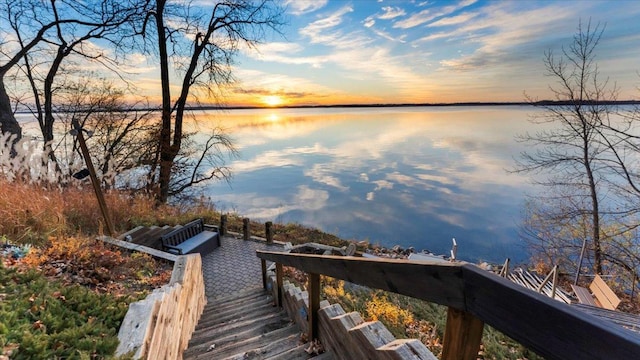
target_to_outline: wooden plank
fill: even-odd
[[[377,349],[378,352],[381,353],[381,358],[390,358],[394,360],[411,360],[415,359],[430,360],[438,360],[428,349],[423,343],[416,339],[397,339]]]
[[[292,266],[309,273],[316,273],[344,280],[361,285],[402,294],[427,301],[460,309],[464,309],[465,305],[463,291],[463,282],[461,266],[459,263],[427,262],[413,262],[408,260],[375,258],[363,258],[336,256],[328,256],[305,254],[294,254],[278,252],[263,251],[257,250],[258,257],[288,266]]]
[[[596,275],[590,286],[590,289],[597,299],[602,307],[611,310],[615,310],[621,301],[618,297],[604,281],[599,275]]]
[[[484,326],[483,322],[469,313],[453,308],[449,308],[448,313],[444,337],[442,359],[445,360],[473,360],[477,359]]]
[[[594,300],[593,296],[588,289],[575,285],[572,284],[571,286],[574,292],[574,293],[578,299],[579,303],[588,305],[593,306],[597,306],[596,302]]]
[[[525,289],[511,282],[471,265],[463,265],[467,310],[481,320],[548,359],[635,359],[640,352],[640,335],[601,320],[563,303]]]
[[[141,245],[130,242],[120,240],[106,236],[98,236],[97,239],[101,241],[134,251],[146,253],[156,258],[160,258],[174,262],[177,258],[177,255],[167,253],[156,249]]]

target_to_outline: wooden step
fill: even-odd
[[[264,315],[270,313],[279,311],[279,309],[269,304],[262,304],[262,305],[247,309],[244,309],[244,311],[227,313],[221,316],[215,313],[211,313],[201,318],[196,329],[211,327],[219,324],[223,324],[240,321],[247,319]]]
[[[298,345],[300,334],[299,330],[295,325],[291,324],[287,326],[255,337],[233,343],[224,345],[220,347],[216,346],[209,351],[214,344],[205,344],[195,347],[189,347],[184,353],[184,359],[263,359],[278,354]]]
[[[308,347],[300,343],[301,330],[288,317],[285,310],[274,306],[272,296],[262,289],[254,289],[220,298],[210,299],[190,340],[188,349],[183,353],[184,359],[270,359],[274,360],[301,359],[311,359],[315,356],[307,354],[304,350]],[[332,359],[325,354],[324,360]]]
[[[279,328],[287,326],[291,322],[285,312],[279,313],[268,314],[262,317],[229,324],[229,325],[204,329],[194,333],[190,342],[191,346],[196,346],[201,343],[205,342],[210,343],[212,342],[218,345],[231,339],[236,341],[242,338],[249,338]]]
[[[271,297],[265,294],[264,294],[244,299],[244,301],[235,302],[231,304],[224,305],[208,304],[205,308],[202,315],[203,317],[207,317],[211,314],[217,314],[218,316],[222,316],[254,307],[260,306],[267,305],[274,307],[273,301]]]

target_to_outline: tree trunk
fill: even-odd
[[[5,88],[4,83],[4,77],[0,75],[0,129],[2,134],[9,133],[16,136],[15,142],[22,138],[22,129],[15,117],[12,109],[10,100]]]
[[[172,115],[171,104],[170,83],[166,32],[165,30],[163,13],[166,0],[157,1],[157,7],[155,16],[158,39],[158,47],[160,64],[161,78],[162,105],[161,122],[162,124],[159,141],[160,157],[159,188],[156,199],[160,203],[166,203],[168,199],[173,162],[177,153],[173,148],[171,141]]]

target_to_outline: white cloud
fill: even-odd
[[[384,13],[378,16],[378,19],[382,19],[386,20],[395,18],[397,17],[406,15],[406,13],[402,8],[396,7],[386,6],[388,7],[382,7],[382,10],[384,10]]]
[[[465,23],[471,20],[479,14],[477,13],[466,13],[455,16],[443,18],[431,23],[426,26],[429,27],[435,27],[446,26],[457,25]]]
[[[316,11],[324,7],[328,2],[328,0],[285,0],[284,5],[288,7],[290,12],[295,15],[300,15]]]
[[[427,9],[419,12],[410,16],[409,18],[397,22],[392,26],[395,28],[408,29],[420,25],[433,19],[437,16],[433,15],[429,9]]]
[[[439,38],[445,38],[466,37],[478,45],[472,53],[456,58],[445,59],[440,62],[443,67],[455,70],[469,70],[500,63],[504,69],[510,58],[519,58],[522,52],[516,51],[520,46],[526,46],[530,51],[532,48],[531,43],[558,32],[558,27],[574,16],[571,9],[555,5],[531,10],[519,11],[500,5],[484,8],[485,17],[480,20],[459,27],[448,33],[441,33],[424,37],[422,41],[433,40]],[[522,22],[523,18],[530,19]]]
[[[349,187],[343,185],[338,177],[331,174],[336,171],[332,165],[324,164],[315,164],[312,168],[304,171],[304,175],[312,178],[316,182],[336,188],[342,191],[348,191]]]
[[[446,6],[439,9],[434,9],[433,11],[430,9],[426,9],[419,12],[410,16],[409,18],[397,21],[392,27],[397,28],[405,29],[412,28],[417,26],[431,21],[435,19],[452,13],[468,6],[476,2],[476,0],[466,0],[454,5]]]
[[[374,19],[369,17],[370,18],[365,19],[363,23],[364,26],[368,28],[373,27],[371,26],[375,25],[375,21]]]
[[[354,46],[362,46],[363,37],[358,36],[354,36],[354,34],[349,34],[349,36],[344,36],[340,30],[334,29],[344,21],[343,17],[348,14],[354,11],[351,6],[344,6],[325,18],[319,19],[300,29],[299,31],[301,35],[309,37],[311,43],[318,44],[324,44],[339,48],[350,48]]]
[[[255,52],[253,49],[243,48],[243,52],[248,57],[263,61],[272,62],[276,62],[285,64],[306,65],[310,65],[315,68],[321,68],[323,63],[327,62],[327,58],[323,56],[315,56],[309,57],[305,56],[301,57],[296,57],[295,54],[302,51],[303,47],[298,44],[292,43],[276,42],[272,42],[258,45]]]
[[[298,208],[305,210],[319,210],[324,208],[329,197],[329,192],[322,190],[312,189],[305,185],[303,185],[298,187],[298,192],[295,197],[297,202]]]

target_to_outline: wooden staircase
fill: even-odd
[[[183,355],[184,359],[267,359],[274,360],[297,359],[311,359],[321,360],[333,359],[328,352],[317,356],[308,355],[304,350],[308,346],[300,342],[301,332],[297,325],[288,318],[286,311],[273,305],[273,298],[261,288],[230,296],[210,301],[206,306],[187,348]]]

